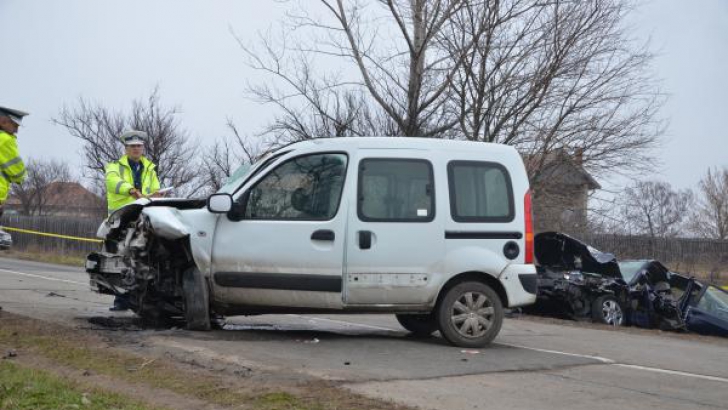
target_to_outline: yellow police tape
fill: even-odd
[[[18,228],[6,227],[1,228],[7,231],[24,233],[50,237],[72,240],[89,242],[98,243],[102,243],[103,241],[99,239],[95,239],[78,237],[73,236],[48,233]]]

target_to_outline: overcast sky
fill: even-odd
[[[282,17],[287,5],[270,0],[217,0],[213,1],[147,0],[106,1],[94,0],[0,0],[0,37],[3,51],[0,66],[0,106],[7,106],[31,112],[19,134],[20,152],[27,157],[67,159],[79,165],[80,143],[50,121],[64,105],[73,105],[80,96],[112,108],[127,109],[133,100],[146,96],[158,84],[164,104],[180,106],[179,120],[192,135],[207,143],[226,134],[225,123],[229,117],[243,130],[252,133],[259,129],[272,114],[272,109],[247,100],[244,91],[246,79],[258,78],[245,66],[242,53],[230,29],[244,39],[253,40],[257,31],[267,29]],[[728,111],[728,0],[651,0],[640,7],[632,19],[637,37],[646,39],[651,36],[653,49],[659,53],[654,68],[670,98],[662,113],[671,123],[658,154],[663,167],[645,178],[665,179],[681,189],[694,186],[708,166],[728,166],[728,132],[725,125]]]

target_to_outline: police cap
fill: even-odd
[[[18,125],[21,125],[23,117],[29,115],[29,113],[18,110],[0,106],[0,115],[9,117],[12,121]]]
[[[148,137],[147,133],[141,131],[131,130],[133,131],[128,131],[122,134],[119,138],[124,145],[143,145],[147,141]]]

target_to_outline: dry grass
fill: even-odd
[[[84,266],[85,260],[85,256],[79,255],[67,255],[50,252],[46,252],[38,250],[25,250],[21,251],[12,249],[5,251],[1,251],[0,256],[18,259],[40,262],[80,267]]]
[[[337,388],[327,382],[285,383],[274,377],[268,381],[263,377],[256,380],[232,378],[228,375],[197,366],[177,362],[167,357],[150,357],[114,347],[94,333],[64,327],[0,311],[0,348],[12,348],[30,355],[38,355],[55,364],[80,371],[89,371],[131,384],[137,384],[149,388],[166,390],[184,396],[221,406],[257,410],[282,410],[286,409],[319,410],[347,409],[354,410],[389,409],[402,409],[403,407],[359,396]]]

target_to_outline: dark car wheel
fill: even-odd
[[[501,300],[497,294],[488,286],[480,282],[463,282],[449,289],[439,303],[436,309],[436,317],[439,329],[444,338],[453,345],[463,347],[482,347],[490,343],[500,331],[504,314]]]
[[[435,332],[438,328],[438,327],[434,314],[397,314],[396,318],[400,325],[413,334],[419,336],[428,336]]]
[[[609,295],[604,295],[597,298],[592,304],[592,318],[594,322],[616,326],[621,326],[625,325],[625,319],[626,319],[623,307],[616,297]]]
[[[209,294],[206,281],[198,269],[196,267],[186,270],[183,274],[183,290],[185,306],[185,312],[186,328],[189,330],[195,330],[206,331],[211,329],[210,315]]]

